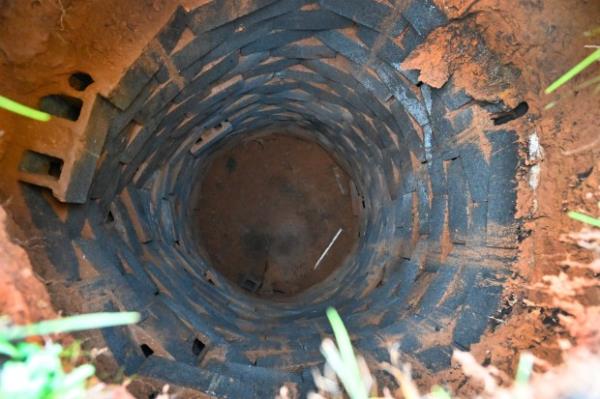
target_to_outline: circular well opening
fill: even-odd
[[[235,285],[252,294],[273,299],[293,296],[322,281],[343,265],[345,260],[356,248],[359,235],[359,218],[362,207],[353,181],[340,164],[318,143],[283,132],[266,135],[251,135],[227,144],[215,151],[205,165],[200,177],[200,183],[194,195],[192,229],[202,252],[206,253],[213,267]]]

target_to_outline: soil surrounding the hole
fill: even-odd
[[[51,305],[49,296],[44,286],[35,275],[31,267],[27,254],[23,248],[13,241],[24,244],[23,236],[18,229],[7,216],[5,210],[0,206],[0,315],[9,315],[14,323],[25,324],[47,318],[55,318],[56,314]]]
[[[204,175],[194,210],[193,222],[201,243],[215,268],[236,284],[247,290],[262,296],[281,297],[294,295],[323,280],[339,267],[352,252],[358,239],[358,209],[353,209],[349,177],[328,153],[316,143],[285,135],[272,135],[246,139],[234,147],[227,148],[217,153]],[[315,265],[340,228],[342,231],[316,269]]]

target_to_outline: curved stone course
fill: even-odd
[[[86,204],[69,206],[65,217],[59,217],[51,200],[32,185],[23,188],[37,226],[46,232],[48,254],[58,276],[51,289],[71,293],[76,299],[66,311],[140,310],[144,319],[135,327],[102,330],[102,338],[126,373],[220,397],[270,397],[287,381],[304,393],[312,387],[309,367],[321,365],[320,340],[331,331],[324,316],[327,305],[338,308],[358,350],[372,360],[387,360],[387,345],[398,341],[403,358],[424,374],[448,368],[453,348],[464,349],[479,340],[498,306],[503,287],[516,254],[515,177],[519,159],[515,132],[498,130],[463,139],[460,133],[469,128],[477,108],[501,109],[503,105],[476,102],[449,82],[437,90],[417,81],[417,71],[401,70],[400,63],[433,29],[447,23],[445,15],[428,0],[407,1],[404,9],[393,9],[380,0],[233,0],[212,2],[191,11],[179,8],[107,97],[97,96],[88,125],[88,140],[105,143],[97,161],[81,158],[79,171],[94,175]],[[352,176],[364,203],[361,240],[355,253],[337,273],[287,302],[271,302],[248,296],[217,273],[196,249],[188,227],[191,191],[204,160],[225,142],[273,126],[300,128],[336,157]],[[87,191],[84,180],[70,190]]]

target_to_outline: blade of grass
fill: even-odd
[[[351,397],[355,399],[354,384],[352,374],[347,366],[342,359],[342,358],[334,343],[326,337],[321,344],[321,352],[329,365],[333,370]]]
[[[528,383],[531,377],[533,369],[534,361],[534,357],[531,353],[523,352],[520,357],[515,378],[515,384],[520,385],[524,385]]]
[[[51,120],[51,115],[47,113],[34,109],[0,95],[0,108],[2,108],[17,114],[39,121],[45,122]]]
[[[546,94],[551,93],[570,80],[585,69],[590,65],[596,61],[600,60],[600,49],[597,49],[569,70],[544,90]]]
[[[30,336],[44,335],[109,327],[137,323],[140,319],[140,314],[136,312],[107,312],[105,313],[95,313],[73,316],[59,319],[42,321],[38,323],[21,326],[13,326],[0,330],[0,338],[9,341],[23,339]]]
[[[3,340],[0,340],[0,355],[4,355],[9,357],[12,358],[17,357],[19,352],[18,349],[8,342]]]
[[[600,228],[600,219],[581,213],[574,211],[570,211],[567,215],[571,218],[578,221]]]
[[[350,376],[352,385],[350,387],[346,386],[348,392],[353,399],[360,399],[367,398],[368,394],[362,378],[349,336],[341,318],[335,308],[329,307],[326,313],[333,330],[339,350],[340,355],[347,372]]]
[[[433,387],[429,396],[434,399],[450,399],[452,398],[450,394],[445,389],[438,385],[437,385]]]

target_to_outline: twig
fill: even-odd
[[[313,269],[314,270],[316,270],[331,248],[342,232],[343,230],[344,229],[340,228],[335,235],[318,260],[317,261]]]

